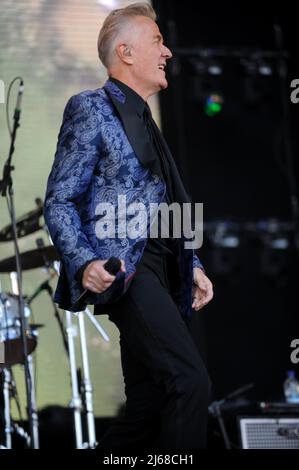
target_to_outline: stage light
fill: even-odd
[[[262,62],[264,63],[259,64],[258,69],[260,75],[265,76],[269,76],[273,75],[273,71],[271,66],[269,64]]]
[[[208,64],[207,69],[208,74],[215,76],[223,75],[222,74],[223,72],[222,67],[220,64],[220,63],[214,61]]]
[[[222,111],[224,99],[223,98],[219,93],[212,93],[205,99],[204,108],[204,112],[208,115],[206,116],[212,117],[218,114]]]

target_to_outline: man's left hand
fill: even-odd
[[[200,268],[193,268],[193,278],[192,301],[192,307],[197,311],[199,310],[209,303],[213,297],[213,286],[211,282],[208,278]]]

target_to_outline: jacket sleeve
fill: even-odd
[[[193,268],[199,268],[203,270],[204,272],[204,270],[203,266],[198,257],[194,252],[193,257]]]
[[[79,95],[71,97],[65,108],[62,124],[58,138],[57,148],[53,165],[48,180],[44,208],[44,217],[53,242],[65,266],[68,277],[74,279],[77,271],[86,263],[97,258],[96,254],[82,229],[81,220],[77,208],[78,202],[85,196],[93,174],[94,169],[99,157],[100,138],[98,117],[93,110],[87,97],[83,95]]]

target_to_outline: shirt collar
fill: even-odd
[[[129,108],[134,111],[141,117],[147,104],[142,97],[131,88],[129,86],[117,79],[112,77],[109,77],[109,81],[110,81],[116,84],[119,88],[125,95],[126,97],[125,106],[131,107]]]

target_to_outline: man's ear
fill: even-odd
[[[117,46],[117,54],[120,59],[121,60],[127,64],[131,65],[132,63],[133,65],[132,50],[131,52],[132,48],[131,47],[125,44],[120,44],[122,45]]]

